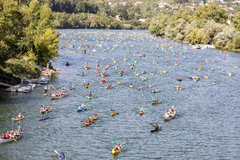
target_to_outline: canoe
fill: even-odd
[[[153,75],[155,74],[150,72],[150,73],[148,74]]]
[[[134,88],[134,86],[130,85],[129,86],[130,88]]]
[[[155,129],[151,130],[151,132],[155,132],[161,130],[161,127],[157,128],[159,129]]]
[[[12,121],[18,121],[23,119],[24,117],[23,115],[22,118],[12,118]]]
[[[161,103],[160,102],[160,101],[156,102],[152,102],[152,105],[157,104]]]
[[[109,86],[111,87],[104,87],[107,89],[111,89],[113,87]]]
[[[173,115],[169,115],[165,113],[163,117],[165,121],[166,120],[170,120],[175,118],[177,114],[177,113],[176,109],[173,113]]]
[[[93,116],[92,120],[97,120],[99,117],[100,116]]]
[[[19,139],[20,139],[23,134],[23,132],[21,132],[21,134],[17,137],[14,139],[1,139],[0,137],[0,144],[3,143],[5,143],[15,141]]]
[[[113,148],[111,153],[113,153],[111,154],[115,156],[118,155],[121,151],[121,149],[117,151],[115,151],[115,147]]]
[[[85,121],[85,126],[87,126],[91,125],[92,121],[90,123],[86,123]]]
[[[139,112],[140,116],[144,114],[144,112]]]
[[[111,113],[111,117],[112,117],[117,113]]]
[[[87,110],[87,107],[83,107],[83,108],[77,110],[77,112],[83,111]],[[85,106],[85,105],[84,104],[84,106]]]
[[[63,95],[65,96],[55,96],[53,97],[49,96],[53,99],[60,99],[66,96],[68,94]]]
[[[49,116],[47,114],[46,117],[40,118],[39,121],[45,120],[49,118]]]

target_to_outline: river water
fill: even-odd
[[[68,90],[72,84],[77,85],[75,90],[70,90],[68,96],[58,100],[52,100],[48,97],[42,97],[43,91],[43,86],[38,86],[33,92],[26,94],[0,92],[0,131],[5,133],[12,128],[16,130],[19,125],[25,130],[23,137],[16,142],[0,144],[0,159],[9,159],[30,160],[41,159],[48,160],[57,159],[57,154],[53,151],[63,152],[67,155],[67,159],[197,159],[239,159],[240,141],[239,134],[240,130],[239,79],[239,69],[234,69],[234,64],[239,64],[240,54],[229,52],[220,52],[214,49],[198,50],[193,50],[187,45],[163,40],[159,43],[160,39],[150,35],[145,31],[124,31],[86,30],[58,30],[60,34],[60,59],[53,61],[53,66],[60,69],[59,74],[53,75],[51,83],[58,91],[64,85]],[[106,79],[107,83],[100,85],[101,78],[95,74],[96,60],[100,62],[101,69],[109,63],[111,64],[107,71],[109,75]],[[53,111],[48,114],[50,118],[44,121],[38,121],[40,107],[42,103],[52,106]],[[163,115],[172,105],[176,105],[179,117],[170,121],[164,122]],[[97,52],[87,49],[86,57],[79,50],[81,33],[83,35],[83,45],[92,44]],[[112,142],[118,140],[124,149],[118,156],[114,157],[110,153],[114,146]],[[86,128],[81,122],[96,113],[100,115],[99,119]],[[93,93],[93,99],[89,101],[86,97],[89,91],[84,86],[84,81],[88,81],[91,85],[90,89]],[[86,112],[76,112],[77,106],[86,101],[89,108]],[[126,68],[124,74],[121,78],[115,69],[116,65],[110,57],[116,59],[120,69]],[[135,76],[134,72],[146,69],[146,82],[142,82],[140,76]],[[148,123],[156,123],[162,127],[162,131],[151,133],[152,126]],[[17,122],[12,122],[11,118],[16,116],[20,111],[26,118]],[[200,81],[196,83],[188,78],[194,74],[200,77]],[[133,57],[135,51],[147,55],[145,60],[138,56]],[[160,92],[152,94],[152,89],[145,86],[150,83]],[[161,104],[151,105],[152,97],[160,99]],[[142,90],[127,87],[131,80],[135,86],[141,86]],[[131,59],[138,60],[134,68],[130,70]],[[119,115],[113,117],[109,116],[113,107]],[[87,71],[82,68],[86,62],[93,68]],[[143,107],[146,114],[139,116],[139,107]],[[181,91],[177,91],[175,87],[179,82],[183,87]],[[163,75],[157,74],[157,72],[166,69],[169,73]],[[104,89],[108,84],[112,84],[113,88],[109,90]],[[202,72],[196,71],[202,62]],[[176,77],[182,77],[182,82],[176,81]],[[122,79],[122,85],[116,85],[117,81]],[[154,76],[147,73],[151,70],[155,72]],[[227,72],[232,72],[233,76],[227,77]],[[160,65],[152,64],[153,60],[157,61]],[[206,73],[210,79],[202,78]],[[84,77],[80,76],[82,71],[86,73]],[[218,81],[216,85],[211,84],[214,80]],[[162,45],[168,46],[165,52]],[[71,63],[69,67],[65,66],[66,62]],[[176,59],[180,66],[174,65]],[[183,71],[187,67],[191,72]],[[122,60],[125,56],[129,61]],[[102,44],[102,49],[96,44]],[[229,58],[223,59],[228,54]],[[106,61],[102,60],[105,55]],[[204,62],[207,58],[209,63]],[[166,65],[169,59],[169,66]],[[211,68],[216,68],[213,72]],[[226,71],[222,72],[223,67]],[[65,48],[62,47],[65,42]]]

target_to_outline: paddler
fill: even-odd
[[[1,139],[5,139],[5,137],[4,133],[2,133],[1,138]]]
[[[86,85],[88,88],[90,84],[89,83],[88,81],[86,84]]]
[[[21,119],[22,118],[22,114],[20,112],[16,117],[17,119]]]
[[[66,91],[65,87],[63,85],[62,87],[62,91]]]
[[[115,113],[115,111],[113,107],[111,110],[114,115]]]
[[[8,130],[5,136],[6,139],[9,139],[10,135],[9,137],[9,132]]]
[[[46,107],[43,105],[41,105],[41,108],[40,113],[42,113],[42,119],[44,115],[45,118],[46,116]]]
[[[84,76],[84,72],[80,72],[82,73],[82,76]]]
[[[158,98],[157,98],[152,101],[154,102],[159,102]]]
[[[120,81],[119,79],[118,84],[121,84],[121,80]]]
[[[223,67],[222,72],[225,72],[225,69]]]
[[[94,116],[93,117],[93,118],[97,118],[98,116],[98,114],[96,112]]]
[[[11,129],[10,134],[13,135],[14,135],[14,133],[13,129]]]
[[[180,84],[176,87],[180,89],[181,89],[181,85]]]
[[[138,89],[139,90],[143,89],[139,86]]]
[[[51,106],[48,106],[47,109],[47,111],[50,111],[52,109]]]
[[[64,160],[65,158],[65,156],[63,152],[59,155],[59,160]]]
[[[72,89],[76,87],[72,84],[72,88],[71,86]]]
[[[160,128],[156,123],[154,127],[155,127],[155,130],[159,130]]]
[[[140,111],[141,112],[145,113],[146,112],[142,109],[144,108],[141,108]]]
[[[107,84],[109,85],[106,87],[111,88],[111,84]]]
[[[67,61],[66,66],[70,66],[70,65]]]
[[[103,79],[102,77],[102,81],[100,82],[105,83],[106,82],[104,77]]]
[[[158,91],[154,88],[153,87],[153,92],[157,92]]]
[[[92,97],[92,94],[90,90],[88,97]]]
[[[46,94],[48,89],[46,85],[45,84],[44,89],[44,90]]]
[[[118,64],[117,62],[116,69],[117,71],[118,69]]]

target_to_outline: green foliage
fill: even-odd
[[[235,17],[232,22],[232,23],[234,27],[237,31],[240,31],[240,12],[238,12],[235,16]]]
[[[239,31],[235,34],[234,38],[233,42],[234,41],[235,50],[236,49],[240,49],[240,32]]]
[[[200,6],[195,10],[194,14],[195,18],[200,19],[205,19],[210,20],[212,19],[217,23],[225,24],[227,19],[228,19],[228,15],[227,11],[221,8],[219,8],[214,4],[210,4],[212,5],[206,5]]]

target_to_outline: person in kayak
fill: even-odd
[[[41,108],[40,113],[42,113],[42,119],[44,115],[45,118],[46,116],[46,107],[43,105],[41,105]]]
[[[157,98],[152,101],[154,102],[159,102],[158,98]]]
[[[82,73],[82,76],[84,76],[84,72],[80,72]]]
[[[109,85],[106,87],[111,88],[111,84],[107,84]]]
[[[70,66],[70,65],[67,61],[66,66]]]
[[[65,158],[65,156],[63,152],[59,155],[59,160],[64,160]]]
[[[62,91],[66,91],[65,87],[63,85],[62,87]]]
[[[52,109],[51,106],[48,106],[46,111],[50,111]]]
[[[116,113],[113,107],[111,110],[114,115]]]
[[[106,82],[104,77],[103,79],[102,77],[102,81],[100,82],[105,83]]]
[[[5,139],[5,134],[3,133],[2,132],[1,139]]]
[[[143,75],[142,80],[143,81],[147,80],[146,79]]]
[[[141,90],[142,89],[140,85],[138,88],[138,90]]]
[[[15,117],[18,119],[22,118],[22,114],[20,113]]]
[[[143,108],[142,109],[141,107],[140,112],[146,113],[145,112]]]
[[[225,69],[223,67],[222,72],[225,72]]]
[[[123,75],[124,71],[123,70],[119,73]]]
[[[118,69],[118,64],[117,62],[116,69],[117,71]]]
[[[95,115],[94,114],[93,118],[98,118],[98,114],[96,112]]]
[[[153,130],[159,130],[160,128],[156,123],[154,127],[156,128]]]
[[[85,84],[88,88],[90,85],[90,83],[88,82]]]
[[[158,91],[155,89],[155,86],[152,91],[155,93]]]
[[[120,81],[119,79],[118,84],[121,84],[121,80]]]
[[[46,85],[45,84],[44,89],[44,90],[46,94],[48,89]]]
[[[180,84],[176,87],[180,89],[181,89],[181,85]]]

